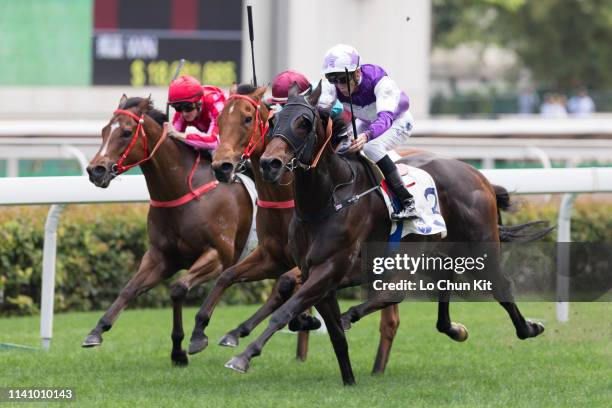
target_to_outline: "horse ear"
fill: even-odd
[[[310,94],[307,98],[309,103],[313,106],[316,106],[321,95],[322,91],[322,81],[320,80],[317,86]]]
[[[235,81],[230,88],[229,90],[229,94],[230,96],[236,93],[238,88],[238,85]]]
[[[119,102],[118,109],[123,109],[128,99],[128,97],[124,94],[123,94]]]
[[[297,83],[297,82],[294,81],[290,87],[288,93],[288,97],[294,97],[298,95],[299,93],[299,87]]]
[[[267,90],[267,86],[263,86],[258,88],[256,88],[258,89],[254,92],[253,97],[258,100],[261,100],[263,96]]]

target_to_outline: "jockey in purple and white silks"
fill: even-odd
[[[360,58],[356,49],[350,45],[339,44],[326,51],[323,66],[323,73],[332,86],[324,87],[318,105],[327,109],[338,99],[343,105],[345,110],[350,110],[347,81],[350,81],[353,110],[357,125],[357,135],[346,149],[347,153],[363,150],[364,154],[379,166],[389,187],[402,203],[403,209],[393,215],[394,219],[418,218],[413,197],[405,186],[392,159],[387,155],[388,151],[407,141],[412,128],[413,118],[409,111],[408,97],[386,73],[380,66],[372,64],[360,65]],[[347,79],[345,68],[350,73]]]

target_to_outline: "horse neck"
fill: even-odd
[[[181,197],[189,192],[188,180],[189,174],[197,157],[197,152],[182,143],[173,141],[167,138],[159,147],[152,158],[142,163],[140,167],[145,178],[151,199],[158,201],[169,201]],[[145,121],[145,130],[148,136],[149,154],[160,139],[162,132],[161,127],[149,117]],[[193,187],[203,184],[208,177],[202,168],[211,165],[203,159],[201,163],[193,178]]]
[[[323,212],[328,210],[335,186],[341,183],[347,182],[350,178],[350,172],[339,156],[334,155],[328,145],[324,150],[316,167],[309,170],[298,169],[295,173],[294,190],[296,210],[298,215],[309,215],[315,218],[323,214]]]

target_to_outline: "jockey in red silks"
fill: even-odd
[[[226,102],[226,96],[222,90],[213,86],[202,86],[196,78],[185,75],[173,80],[169,88],[168,101],[176,112],[172,120],[172,125],[167,134],[197,149],[214,150],[219,146],[219,131],[216,121]]]

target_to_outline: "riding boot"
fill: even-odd
[[[396,220],[419,218],[412,195],[405,186],[395,164],[387,154],[383,159],[379,160],[376,164],[378,165],[382,172],[388,185],[391,190],[401,202],[403,208],[399,212],[395,212],[391,217]]]

